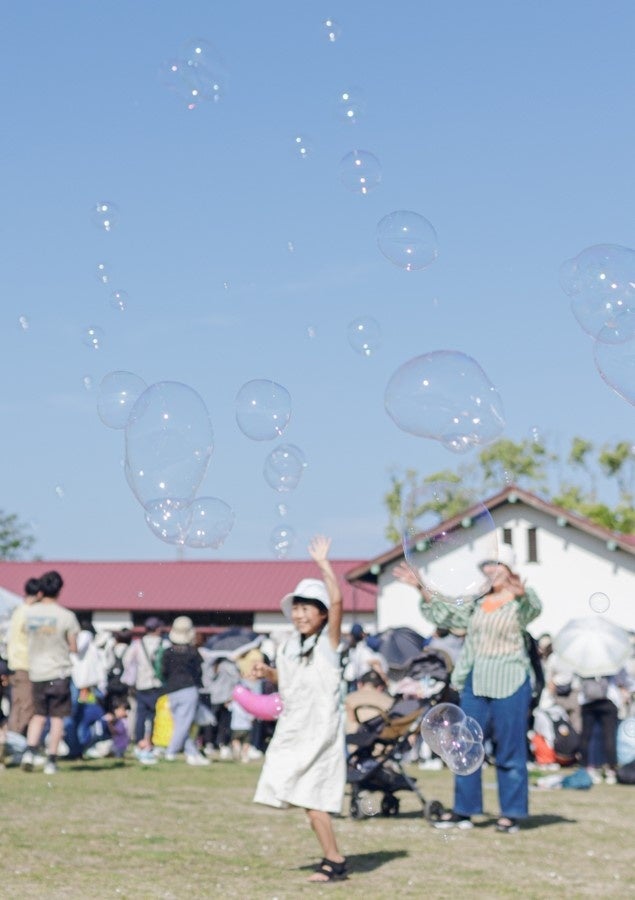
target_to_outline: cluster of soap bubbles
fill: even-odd
[[[119,211],[117,205],[108,200],[101,200],[94,204],[91,211],[91,220],[98,230],[104,233],[110,233],[117,224],[119,219]],[[82,342],[91,349],[97,351],[102,349],[104,345],[104,330],[98,325],[89,325],[84,327],[82,334]],[[129,297],[127,291],[119,288],[111,290],[109,297],[109,305],[119,312],[124,312],[128,307]],[[95,265],[95,276],[101,285],[108,288],[112,288],[112,274],[110,264],[102,259]]]
[[[108,427],[124,431],[125,441],[124,472],[130,489],[144,510],[145,521],[154,535],[165,542],[197,548],[221,546],[234,525],[234,513],[225,502],[215,497],[198,497],[197,493],[205,475],[214,449],[212,425],[205,403],[191,387],[178,382],[160,382],[147,386],[143,379],[131,372],[116,371],[108,374],[101,381],[98,392],[97,409],[101,421]]]
[[[448,703],[434,705],[424,716],[421,723],[421,735],[433,752],[439,755],[454,774],[463,776],[471,774],[478,770],[483,763],[485,756],[483,741],[483,732],[480,725],[474,718],[467,716],[458,706]]]
[[[582,329],[594,339],[594,355],[596,367],[604,380],[616,393],[635,406],[635,250],[618,245],[600,244],[585,248],[575,257],[564,262],[560,270],[560,284],[570,298],[572,312]]]
[[[483,561],[498,559],[498,542],[496,525],[489,511],[479,500],[473,491],[453,483],[436,481],[416,486],[402,498],[401,538],[406,562],[421,585],[456,606],[487,591],[489,583],[480,566]],[[448,502],[458,494],[460,498],[457,505],[465,512],[455,520],[447,518]],[[465,542],[464,529],[470,529],[470,542]]]
[[[414,435],[437,440],[447,449],[457,453],[463,453],[477,446],[486,444],[498,438],[502,433],[505,423],[501,399],[496,389],[478,363],[471,357],[456,351],[443,350],[431,352],[414,358],[405,363],[392,375],[386,388],[384,401],[386,410],[397,426],[404,431]]]
[[[223,97],[227,88],[227,71],[225,63],[216,49],[206,39],[192,38],[183,43],[176,57],[166,60],[159,68],[159,79],[190,111],[208,103],[218,103]]]

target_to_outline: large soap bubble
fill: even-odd
[[[268,485],[280,493],[292,492],[298,485],[305,467],[304,458],[300,451],[293,445],[280,445],[272,450],[266,458],[263,471],[264,477]]]
[[[213,431],[207,408],[198,393],[186,385],[178,382],[159,382],[148,387],[140,396],[132,408],[125,427],[126,451],[126,475],[133,491],[144,508],[151,501],[167,500],[190,502],[194,497],[207,469],[213,450]]]
[[[195,499],[190,506],[190,518],[188,530],[185,539],[185,544],[190,547],[197,548],[219,548],[223,544],[233,528],[235,520],[235,513],[225,501],[215,497],[201,497]]]
[[[464,711],[454,704],[448,703],[440,703],[431,707],[422,718],[420,728],[422,737],[435,753],[441,753],[441,740],[447,729],[454,725],[462,723],[466,717]]]
[[[485,560],[497,559],[499,550],[496,525],[489,511],[473,491],[453,483],[437,481],[423,484],[414,489],[403,498],[401,531],[404,554],[407,564],[423,586],[457,604],[484,592],[490,586],[479,565]]]
[[[288,424],[291,414],[291,398],[285,387],[271,380],[257,379],[248,382],[241,387],[235,399],[236,421],[241,431],[248,437],[254,440],[271,440],[281,436]]]
[[[594,352],[595,365],[604,381],[620,396],[632,405],[635,405],[635,337],[629,340],[618,344],[611,344],[595,341]]]
[[[393,212],[381,219],[377,227],[377,241],[379,249],[388,260],[407,271],[422,269],[430,265],[438,257],[438,247],[436,231],[429,221],[416,212],[402,210]]]
[[[602,244],[588,247],[575,257],[562,264],[560,272],[560,281],[564,291],[571,297],[571,309],[580,326],[597,340],[608,343],[620,343],[635,336],[635,250],[618,245]]]
[[[493,441],[501,435],[505,424],[500,396],[480,366],[473,358],[456,351],[435,351],[414,358],[403,364],[392,376],[386,388],[384,401],[386,410],[398,427],[411,434],[440,441],[446,448],[459,453]]]
[[[126,424],[130,411],[147,386],[144,380],[135,374],[125,371],[115,371],[106,375],[100,382],[97,409],[101,421],[107,426],[114,429],[123,429]]]

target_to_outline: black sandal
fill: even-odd
[[[500,817],[496,824],[496,831],[500,833],[514,834],[519,831],[519,826],[516,820],[510,817]]]
[[[311,882],[321,884],[336,881],[346,880],[348,878],[347,871],[347,862],[345,858],[342,862],[337,862],[323,858],[315,870],[316,874],[320,874],[326,877],[319,879],[309,879]]]

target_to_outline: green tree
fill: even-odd
[[[0,509],[0,559],[10,561],[24,559],[35,543],[35,539],[25,524],[21,522],[16,514],[9,514]]]
[[[590,441],[574,436],[563,466],[559,457],[542,442],[526,440],[518,442],[503,438],[482,449],[475,462],[461,467],[456,471],[444,470],[424,477],[411,468],[401,475],[395,469],[391,473],[391,489],[383,498],[389,514],[385,535],[391,543],[399,542],[406,528],[410,529],[425,512],[433,511],[443,518],[449,518],[469,506],[471,495],[485,496],[512,483],[518,484],[560,506],[610,530],[627,534],[635,533],[635,514],[632,489],[635,458],[634,446],[623,440],[613,446],[606,444],[598,451]],[[598,497],[599,479],[618,496],[614,504]],[[419,498],[426,497],[425,487],[435,483],[443,483],[443,490],[436,491],[433,501],[419,502]],[[566,480],[559,477],[560,470],[566,467]],[[576,479],[581,475],[583,483]]]

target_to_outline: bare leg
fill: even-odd
[[[57,756],[58,746],[64,730],[64,720],[60,717],[51,717],[50,720],[49,732],[48,751],[49,756]]]
[[[41,715],[33,715],[29,723],[27,731],[27,745],[30,747],[36,747],[39,745],[43,729],[46,721],[46,717]]]
[[[340,863],[344,862],[344,858],[339,851],[336,841],[330,814],[322,811],[314,810],[307,810],[307,814],[312,828],[315,833],[322,850],[324,858],[333,862]],[[314,882],[324,882],[328,881],[328,877],[324,873],[317,872],[308,880]]]

